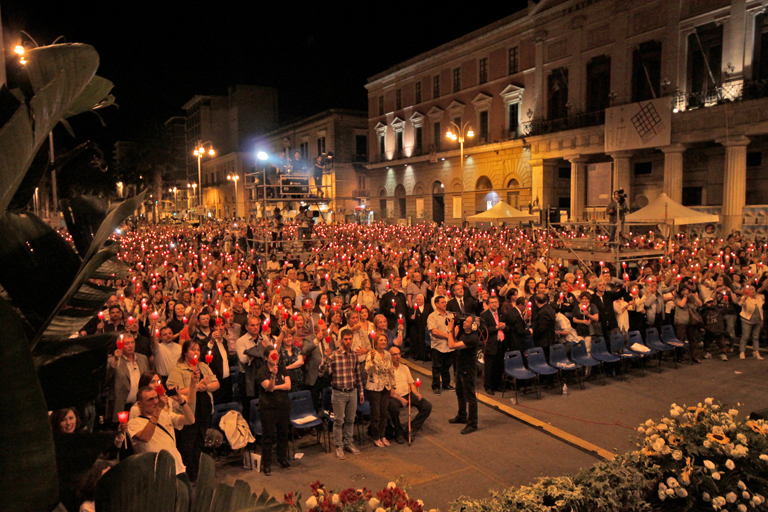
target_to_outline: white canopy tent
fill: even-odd
[[[539,221],[539,215],[525,213],[511,206],[507,202],[500,201],[489,210],[466,218],[468,222],[496,222],[517,223],[533,221]]]
[[[700,212],[682,205],[671,199],[666,194],[661,193],[657,198],[651,201],[648,205],[633,213],[626,215],[624,221],[624,225],[641,224],[682,225],[709,223],[715,223],[719,222],[719,215]]]

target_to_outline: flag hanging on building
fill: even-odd
[[[632,103],[606,109],[605,124],[605,151],[609,152],[666,146],[671,143],[671,104],[668,98],[660,98],[652,100]]]

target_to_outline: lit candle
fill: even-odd
[[[123,424],[127,423],[129,417],[129,413],[128,411],[124,411],[122,412],[118,412],[118,415],[119,423]]]
[[[212,351],[209,350],[208,354],[206,354],[205,359],[206,364],[208,364],[210,365],[213,359]]]
[[[151,320],[155,321],[156,320],[157,320],[159,315],[157,311],[153,311],[150,315]]]

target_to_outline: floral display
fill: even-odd
[[[455,512],[528,511],[566,512],[591,511],[708,510],[742,512],[768,510],[765,497],[768,492],[768,423],[761,419],[739,419],[740,412],[708,399],[691,407],[672,404],[668,416],[658,421],[649,420],[638,427],[639,439],[638,450],[623,454],[610,461],[601,462],[572,476],[542,479],[530,486],[515,487],[494,493],[487,499],[458,498],[450,509]]]
[[[434,509],[429,511],[424,509],[424,503],[420,500],[415,500],[409,497],[405,488],[395,482],[391,482],[383,489],[375,493],[365,488],[359,489],[349,488],[337,491],[328,490],[321,482],[317,481],[309,485],[313,494],[303,503],[307,508],[307,512],[438,512]],[[303,511],[300,493],[291,493],[284,496],[284,501],[299,511]]]

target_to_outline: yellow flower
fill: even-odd
[[[750,427],[754,432],[764,435],[768,435],[768,426],[758,424],[758,423],[752,420],[747,420],[746,425]]]
[[[710,441],[716,442],[722,444],[720,445],[725,445],[729,443],[730,442],[729,438],[723,435],[719,434],[708,433],[706,436]]]

